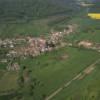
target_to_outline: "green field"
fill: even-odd
[[[63,1],[59,0],[27,0],[29,1],[25,0],[1,0],[0,3],[0,37],[10,37],[24,35],[29,35],[36,36],[45,35],[50,31],[52,27],[50,25],[54,26],[53,25],[58,23],[62,21],[62,18],[59,18],[59,16],[66,16],[64,15],[71,16],[72,14],[72,12],[76,12],[77,7],[75,1],[73,0],[66,0],[68,1],[62,0]],[[50,22],[51,23],[46,23],[45,20],[49,20]],[[69,5],[73,5],[76,9],[74,9]],[[52,19],[53,16],[55,20],[51,21]],[[56,20],[55,18],[56,15]],[[67,7],[66,5],[67,3]]]
[[[99,89],[100,84],[100,80],[99,75],[100,77],[100,71],[99,73],[100,69],[100,62],[97,66],[96,64],[96,69],[89,75],[81,80],[77,80],[72,83],[68,88],[66,88],[53,98],[52,100],[78,100],[76,99],[81,100],[99,100],[100,96],[100,87]]]
[[[8,90],[13,90],[17,89],[18,85],[17,84],[18,73],[14,72],[6,72],[8,71],[4,72],[6,71],[1,71],[2,75],[0,77],[0,93],[10,91]]]
[[[66,88],[65,84],[71,81],[76,76],[80,73],[84,74],[84,70],[95,62],[100,58],[100,53],[95,50],[71,46],[66,46],[50,52],[41,53],[41,55],[34,57],[30,56],[26,56],[24,60],[22,56],[15,57],[12,59],[7,57],[8,51],[16,49],[16,45],[14,48],[3,47],[1,43],[0,48],[0,100],[43,100],[51,95],[61,87],[63,88],[62,90],[49,100],[100,100],[100,62],[97,64],[95,64],[95,69],[87,75],[81,79],[76,79]],[[0,0],[0,39],[5,40],[9,38],[13,39],[16,37],[25,37],[29,36],[34,37],[48,36],[52,31],[63,31],[68,28],[68,25],[72,25],[75,30],[70,34],[64,36],[63,42],[75,44],[81,41],[88,40],[94,43],[94,44],[98,43],[98,48],[99,50],[100,38],[100,20],[93,20],[87,17],[88,11],[87,13],[87,8],[79,6],[80,0],[4,0]],[[11,68],[17,62],[20,67],[20,71],[7,71],[7,67],[10,63],[11,60]],[[22,45],[18,45],[19,48],[24,45],[26,49],[27,47],[22,42]],[[8,62],[3,63],[3,60],[7,60]],[[92,0],[81,0],[87,2]],[[30,45],[28,48],[30,49]]]
[[[22,66],[26,66],[30,69],[32,70],[32,77],[34,77],[40,81],[40,85],[36,88],[34,97],[36,100],[40,100],[42,99],[42,95],[49,95],[54,91],[65,83],[70,80],[76,75],[80,72],[85,68],[91,64],[99,58],[100,56],[97,52],[89,50],[84,50],[75,48],[71,48],[67,47],[56,51],[51,52],[48,54],[43,55],[34,59],[33,60],[29,59],[23,62]],[[68,55],[69,57],[65,59],[61,59],[62,55],[63,57],[64,55]]]
[[[99,32],[100,34],[100,29],[99,28],[100,24],[98,20],[93,20],[86,17],[86,15],[81,18],[79,17],[74,18],[67,23],[71,24],[70,23],[78,25],[77,26],[77,30],[76,28],[75,33],[74,31],[72,35],[71,33],[68,37],[68,34],[65,38],[65,42],[66,41],[74,42],[84,40],[88,40],[95,43],[99,43],[100,41],[100,37],[99,39],[100,35]]]
[[[13,22],[1,23],[0,26],[0,36],[3,38],[8,37],[12,38],[10,37],[23,36],[28,36],[26,35],[30,36],[29,35],[37,37],[36,36],[44,35],[48,35],[50,33],[51,29],[53,29],[57,24],[61,24],[59,23],[65,20],[65,19],[67,20],[70,18],[67,18],[67,14],[63,15],[59,15],[49,16],[49,17],[36,20],[33,20],[26,22],[21,23],[20,21],[19,23]]]
[[[26,66],[27,69],[31,70],[31,78],[35,78],[38,82],[38,83],[34,90],[35,91],[33,97],[25,95],[23,96],[26,98],[31,98],[28,100],[30,100],[33,98],[36,100],[43,100],[44,96],[48,96],[58,89],[61,86],[68,82],[79,73],[81,72],[90,65],[94,62],[100,58],[100,54],[98,52],[91,50],[78,48],[70,47],[65,47],[58,50],[55,50],[51,52],[46,53],[34,58],[28,58],[25,60],[18,60],[19,63],[20,61],[20,65],[21,67]],[[70,98],[73,98],[72,100],[76,100],[78,99],[73,99],[78,97],[76,96],[79,94],[80,100],[86,95],[86,100],[88,100],[87,97],[87,92],[86,90],[89,84],[91,88],[93,87],[91,81],[92,79],[92,81],[96,79],[95,78],[99,78],[98,74],[97,77],[94,76],[99,72],[99,68],[98,70],[99,65],[96,66],[98,66],[97,69],[93,70],[95,71],[81,81],[76,81],[73,83],[67,88],[66,88],[54,98],[52,99],[55,100],[59,100],[66,99],[70,100]],[[11,72],[4,71],[3,67],[1,67],[5,65],[1,65],[0,78],[0,90],[1,94],[4,90],[6,92],[11,90],[16,91],[18,88],[18,77],[20,74],[20,72],[18,76],[18,73],[9,71]],[[6,100],[6,97],[10,97],[9,98],[8,100],[13,100],[13,98],[18,94],[12,94],[11,92],[11,94],[4,96],[0,96],[1,100]],[[92,95],[98,95],[98,89],[97,87],[100,87],[97,85],[96,90],[95,91],[96,93]],[[79,89],[80,93],[74,93],[76,89],[77,90]],[[93,84],[98,84],[99,80],[93,82],[95,83]],[[23,90],[23,95],[25,91],[29,91],[26,87],[26,90]],[[79,84],[80,86],[78,87],[75,85]],[[85,83],[87,87],[82,86],[84,85]],[[92,90],[90,93],[91,96],[92,92]],[[68,91],[68,94],[65,92]],[[84,90],[84,91],[81,90],[85,89]],[[93,80],[92,78],[93,75]],[[89,98],[92,96],[88,97]],[[74,94],[73,96],[73,92]],[[90,98],[89,100],[91,100]],[[94,98],[93,100],[95,100]],[[91,78],[88,78],[89,77]]]

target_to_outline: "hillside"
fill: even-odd
[[[25,0],[1,0],[0,3],[0,20],[1,18],[5,19],[3,18],[10,20],[17,19],[15,18],[22,19],[28,19],[26,20],[33,18],[31,19],[39,18],[52,15],[58,14],[62,13],[61,14],[66,12],[66,14],[68,10],[73,9],[73,8],[69,6],[73,4],[76,5],[73,3],[76,3],[72,0],[61,0],[63,1],[59,0],[27,0],[29,1]]]
[[[50,25],[49,27],[49,22],[52,23],[53,23],[52,26],[56,24],[60,24],[58,23],[66,19],[69,19],[72,15],[73,14],[77,12],[78,8],[77,7],[77,3],[76,5],[75,0],[27,0],[0,0],[0,36],[3,37],[7,37],[19,35],[28,35],[26,34],[37,36],[41,34],[43,35],[48,33],[48,31],[50,31],[52,27]]]

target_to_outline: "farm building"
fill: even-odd
[[[82,46],[86,48],[89,48],[93,46],[93,43],[92,43],[88,41],[80,41],[78,44],[78,46]]]

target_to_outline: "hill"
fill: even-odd
[[[59,23],[60,20],[60,22],[62,21],[70,16],[72,16],[72,13],[75,12],[76,14],[77,9],[78,9],[76,5],[75,0],[27,0],[0,0],[0,32],[0,36],[3,37],[7,37],[19,35],[27,35],[27,34],[31,35],[35,35],[35,36],[46,33],[51,30],[51,26],[48,26],[50,20],[50,24],[52,22],[54,22],[53,24]],[[38,22],[37,20],[38,18]]]
[[[75,5],[74,2],[74,0],[27,0],[29,1],[25,0],[1,0],[0,3],[0,15],[1,19],[5,19],[4,18],[9,20],[13,20],[17,18],[18,19],[25,19],[27,20],[32,18],[33,19],[39,18],[41,17],[53,15],[57,14],[64,13],[69,10],[73,9],[74,8],[69,6],[73,4]]]

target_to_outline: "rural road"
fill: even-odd
[[[90,65],[81,72],[74,77],[73,79],[68,82],[67,82],[55,91],[50,95],[45,98],[45,100],[50,100],[54,97],[65,88],[66,88],[72,83],[76,80],[80,80],[84,78],[85,76],[89,74],[94,70],[96,66],[95,65],[100,62],[100,59],[97,60]]]

